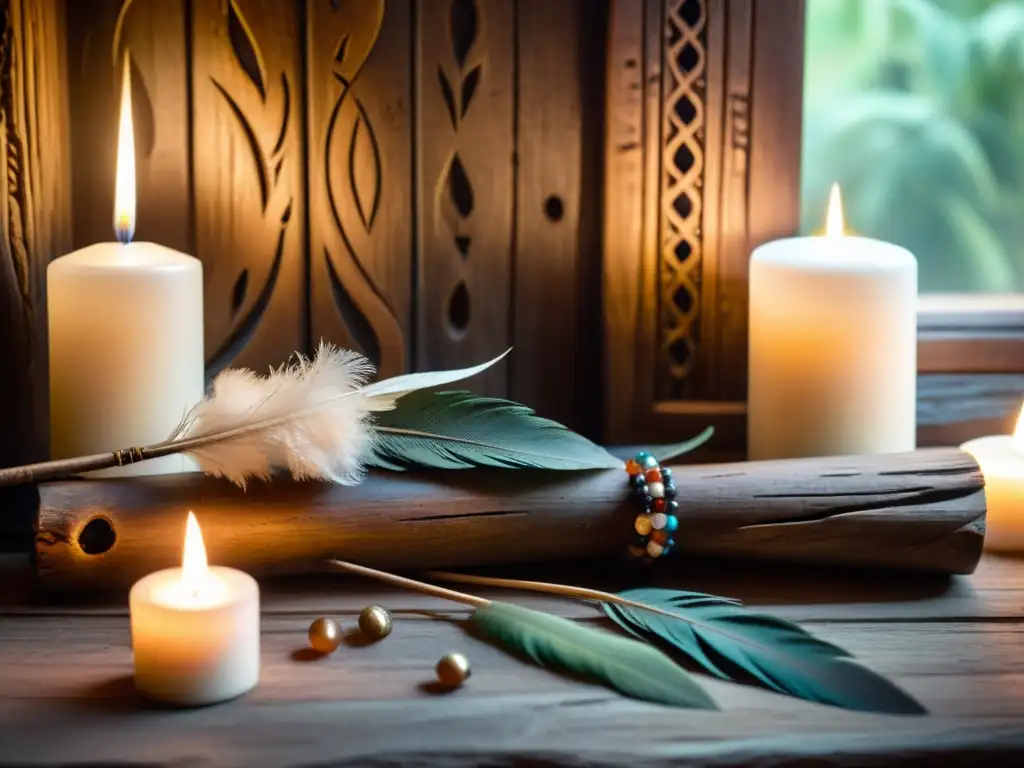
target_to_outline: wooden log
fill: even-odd
[[[41,485],[35,552],[40,585],[58,588],[125,588],[145,573],[180,562],[186,512],[193,509],[202,524],[211,562],[237,567],[257,575],[320,570],[324,558],[338,557],[389,570],[553,561],[616,555],[629,541],[634,513],[623,472],[563,472],[476,470],[467,472],[379,474],[354,487],[278,481],[246,491],[197,474],[143,478],[60,482]],[[682,510],[677,552],[785,561],[970,574],[981,556],[985,522],[983,477],[972,457],[956,449],[935,449],[887,456],[846,457],[675,467]]]

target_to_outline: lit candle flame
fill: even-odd
[[[182,564],[181,581],[187,593],[197,596],[202,589],[202,585],[208,581],[209,573],[206,551],[201,530],[194,514],[190,510],[187,520]]]
[[[840,237],[844,235],[844,220],[840,188],[838,183],[834,183],[831,188],[829,198],[826,221],[825,234],[829,237]]]
[[[131,81],[128,54],[124,59],[118,139],[114,215],[114,226],[117,238],[123,245],[131,242],[134,233],[136,213],[135,151],[132,116]]]
[[[1024,445],[1024,406],[1023,404],[1020,413],[1018,417],[1013,435],[1014,440],[1020,445]]]

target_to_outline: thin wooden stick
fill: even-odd
[[[546,593],[583,600],[613,603],[642,610],[680,620],[696,623],[678,614],[651,605],[621,597],[615,594],[598,590],[544,582],[478,576],[438,571],[428,571],[424,575],[437,580],[494,587]],[[739,603],[734,600],[722,598],[730,602]]]
[[[769,646],[759,643],[752,643],[749,639],[685,614],[672,612],[644,603],[623,598],[615,594],[592,589],[575,587],[550,583],[469,575],[438,571],[429,571],[425,575],[439,580],[546,593],[586,600],[614,603],[669,617],[694,626],[711,630],[718,634],[740,642],[771,650]],[[736,599],[719,597],[717,598],[742,608],[742,603]]]
[[[342,570],[375,579],[392,585],[417,591],[445,599],[470,605],[476,608],[491,606],[491,601],[483,598],[410,579],[337,559],[329,559],[328,563]]]

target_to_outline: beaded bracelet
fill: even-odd
[[[634,458],[627,461],[625,466],[633,496],[641,509],[634,521],[635,538],[627,550],[633,557],[649,562],[670,553],[675,543],[671,535],[678,527],[678,502],[674,500],[676,490],[670,467],[661,468],[656,458],[647,452],[640,452]]]

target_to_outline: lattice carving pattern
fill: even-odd
[[[660,219],[658,382],[661,396],[671,398],[683,397],[696,362],[700,305],[700,279],[702,255],[702,204],[704,165],[704,115],[706,84],[706,0],[669,0],[665,5],[663,41],[662,188]]]

